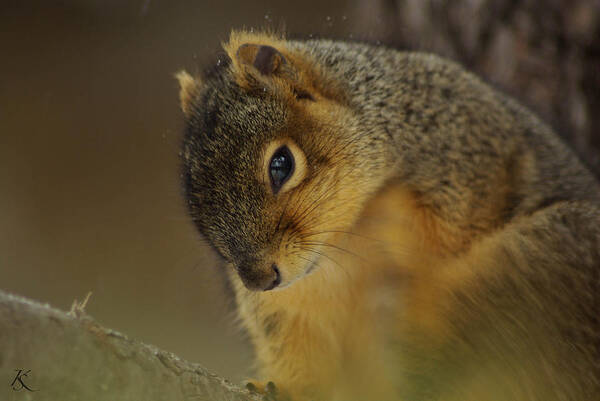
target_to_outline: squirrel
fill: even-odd
[[[202,74],[177,73],[185,127],[181,153],[183,185],[188,208],[197,229],[223,260],[235,294],[239,317],[255,348],[259,380],[247,386],[269,398],[300,400],[586,401],[600,398],[600,184],[557,135],[531,112],[457,64],[434,55],[360,43],[322,39],[288,40],[284,35],[264,32],[233,31],[218,62]]]

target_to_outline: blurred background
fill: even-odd
[[[66,309],[92,291],[86,311],[102,324],[202,365],[236,382],[251,374],[252,351],[243,332],[235,325],[233,298],[224,281],[217,258],[197,234],[186,215],[180,191],[178,153],[182,123],[173,73],[183,68],[196,73],[211,60],[232,28],[284,27],[289,34],[370,40],[403,48],[433,51],[457,60],[541,114],[578,153],[597,175],[600,169],[600,2],[596,0],[546,1],[461,0],[335,1],[305,0],[301,2],[262,1],[68,0],[58,1],[0,1],[0,289]]]

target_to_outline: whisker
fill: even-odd
[[[297,247],[300,249],[306,250],[306,251],[315,253],[328,259],[332,262],[338,267],[340,271],[344,273],[349,280],[351,277],[350,273],[336,260],[331,257],[325,253],[324,252],[320,252],[310,247]],[[327,269],[322,269],[326,272],[327,272]]]
[[[316,215],[312,216],[310,215],[317,210],[316,207],[313,211],[312,209],[311,212],[307,214],[301,222],[304,226],[309,225],[313,223],[319,216],[320,215]],[[321,215],[331,212],[333,210],[337,209],[338,205],[337,204],[333,204],[328,207],[319,209]],[[346,198],[345,201],[347,201],[352,202],[352,201],[357,198]],[[322,200],[324,201],[330,198],[329,197],[324,199]],[[331,196],[335,195],[335,193],[334,192]]]
[[[312,260],[304,257],[298,254],[296,254],[294,255],[306,261],[310,264],[313,264],[320,268],[322,268],[320,264],[315,260]]]
[[[316,250],[312,248],[307,247],[299,246],[298,249],[301,249],[318,254],[319,255],[328,259],[337,265],[337,266],[341,268],[339,269],[346,270],[339,264],[340,263],[328,255],[322,252]]]
[[[304,233],[303,237],[306,238],[318,235],[330,233],[336,233],[350,235],[363,239],[364,239],[380,243],[385,244],[386,242],[382,240],[373,238],[356,233],[350,231],[338,230],[322,230],[324,231],[320,231]]]
[[[346,253],[359,259],[364,262],[368,261],[363,257],[353,252],[339,246],[325,242],[319,241],[302,241],[297,243],[307,245],[318,245],[330,247],[335,249]]]
[[[284,208],[281,214],[280,215],[279,219],[274,231],[274,235],[276,234],[280,226],[282,220],[288,207],[291,196],[288,195],[287,200],[285,204]]]
[[[291,217],[291,219],[293,219],[297,217],[300,221],[306,213],[307,209],[311,208],[312,206],[313,205],[319,202],[323,196],[327,194],[327,190],[323,190],[319,196],[315,199],[314,199],[305,207],[304,208],[300,214],[301,215],[296,216],[297,212],[301,211],[300,210],[300,207],[303,206],[304,201],[308,198],[309,191],[305,192],[304,196],[299,203],[298,207],[295,212]],[[322,181],[326,178],[322,176],[321,181]]]
[[[329,199],[341,191],[344,188],[340,186],[340,187],[333,191],[324,191],[306,207],[303,211],[298,217],[298,224],[300,224],[316,210],[320,203]],[[341,180],[345,178],[354,171],[352,169],[338,179]],[[325,199],[322,197],[326,195]]]
[[[291,197],[288,193],[288,197],[286,203],[278,221],[277,225],[274,232],[273,232],[272,236],[276,235],[279,229],[280,225],[287,210]],[[283,231],[280,236],[278,245],[276,246],[279,248],[283,239],[285,232],[286,231],[288,227],[286,227]]]

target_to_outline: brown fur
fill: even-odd
[[[183,153],[185,186],[191,213],[199,229],[224,259],[235,290],[240,318],[255,346],[259,375],[296,400],[559,400],[595,400],[600,392],[598,305],[600,257],[600,187],[553,132],[528,111],[452,63],[433,56],[359,44],[321,40],[293,41],[271,34],[235,32],[224,46],[229,62],[192,84],[188,75],[180,74],[182,107],[188,120]],[[265,159],[282,143],[291,143],[302,165],[297,180],[277,194],[270,189]],[[269,282],[274,263],[281,271],[281,285],[273,291],[255,292]],[[257,59],[259,53],[273,58],[269,64]]]

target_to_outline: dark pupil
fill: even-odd
[[[291,175],[294,165],[293,157],[290,152],[288,148],[284,146],[276,151],[271,160],[270,165],[270,175],[274,189],[279,189]]]

